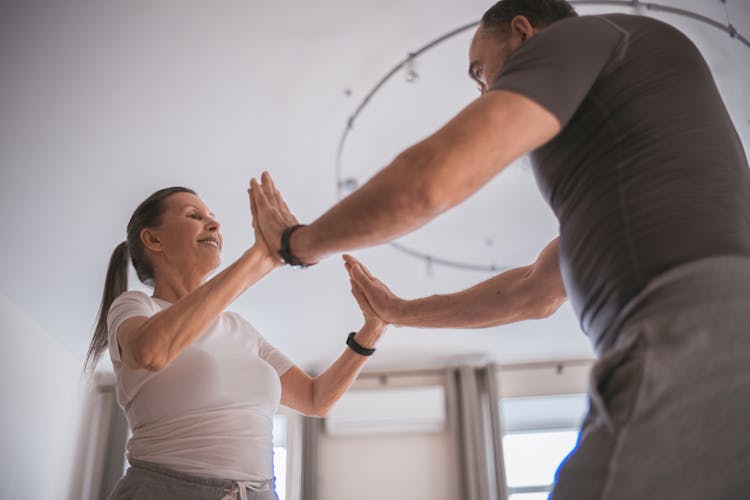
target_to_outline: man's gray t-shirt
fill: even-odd
[[[507,90],[527,96],[554,114],[564,128],[556,137],[530,155],[537,183],[560,221],[560,267],[566,290],[584,329],[599,349],[615,340],[601,337],[620,311],[653,277],[682,264],[717,255],[750,255],[750,170],[741,144],[705,61],[690,40],[675,28],[654,19],[624,14],[573,17],[557,22],[539,32],[509,57],[491,90]]]

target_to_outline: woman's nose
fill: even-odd
[[[218,231],[221,227],[220,223],[216,220],[212,218],[211,217],[208,221],[208,229],[211,231]]]

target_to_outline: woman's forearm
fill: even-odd
[[[348,347],[331,366],[312,380],[312,414],[320,416],[325,416],[331,408],[341,397],[352,384],[368,359],[368,357],[356,353]],[[370,325],[366,323],[353,338],[364,347],[373,348],[379,339],[385,331],[386,327],[378,325]]]
[[[141,367],[150,370],[159,370],[165,366],[203,333],[210,324],[241,294],[271,271],[276,265],[254,246],[237,260],[220,273],[176,302],[170,307],[149,318],[132,335],[130,344],[133,352],[133,356]]]

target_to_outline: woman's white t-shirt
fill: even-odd
[[[109,349],[116,377],[117,400],[126,413],[132,434],[127,446],[129,458],[160,464],[179,471],[203,476],[241,481],[263,482],[273,477],[272,421],[281,396],[280,376],[293,366],[292,362],[265,340],[253,326],[236,313],[223,312],[205,332],[164,368],[156,372],[128,369],[121,361],[115,333],[125,320],[138,316],[149,317],[170,306],[167,302],[153,298],[140,291],[128,291],[118,297],[111,306],[107,317]]]

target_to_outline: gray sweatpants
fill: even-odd
[[[254,491],[243,487],[241,483],[235,481],[209,478],[183,473],[155,464],[131,460],[131,465],[128,469],[126,474],[118,483],[107,500],[233,500],[279,500],[271,483],[271,489],[265,491]]]
[[[602,355],[592,370],[590,392],[590,408],[581,430],[578,446],[560,467],[551,500],[750,500],[750,258],[722,257],[708,259],[677,268],[659,277],[631,303],[613,328],[616,340]]]

